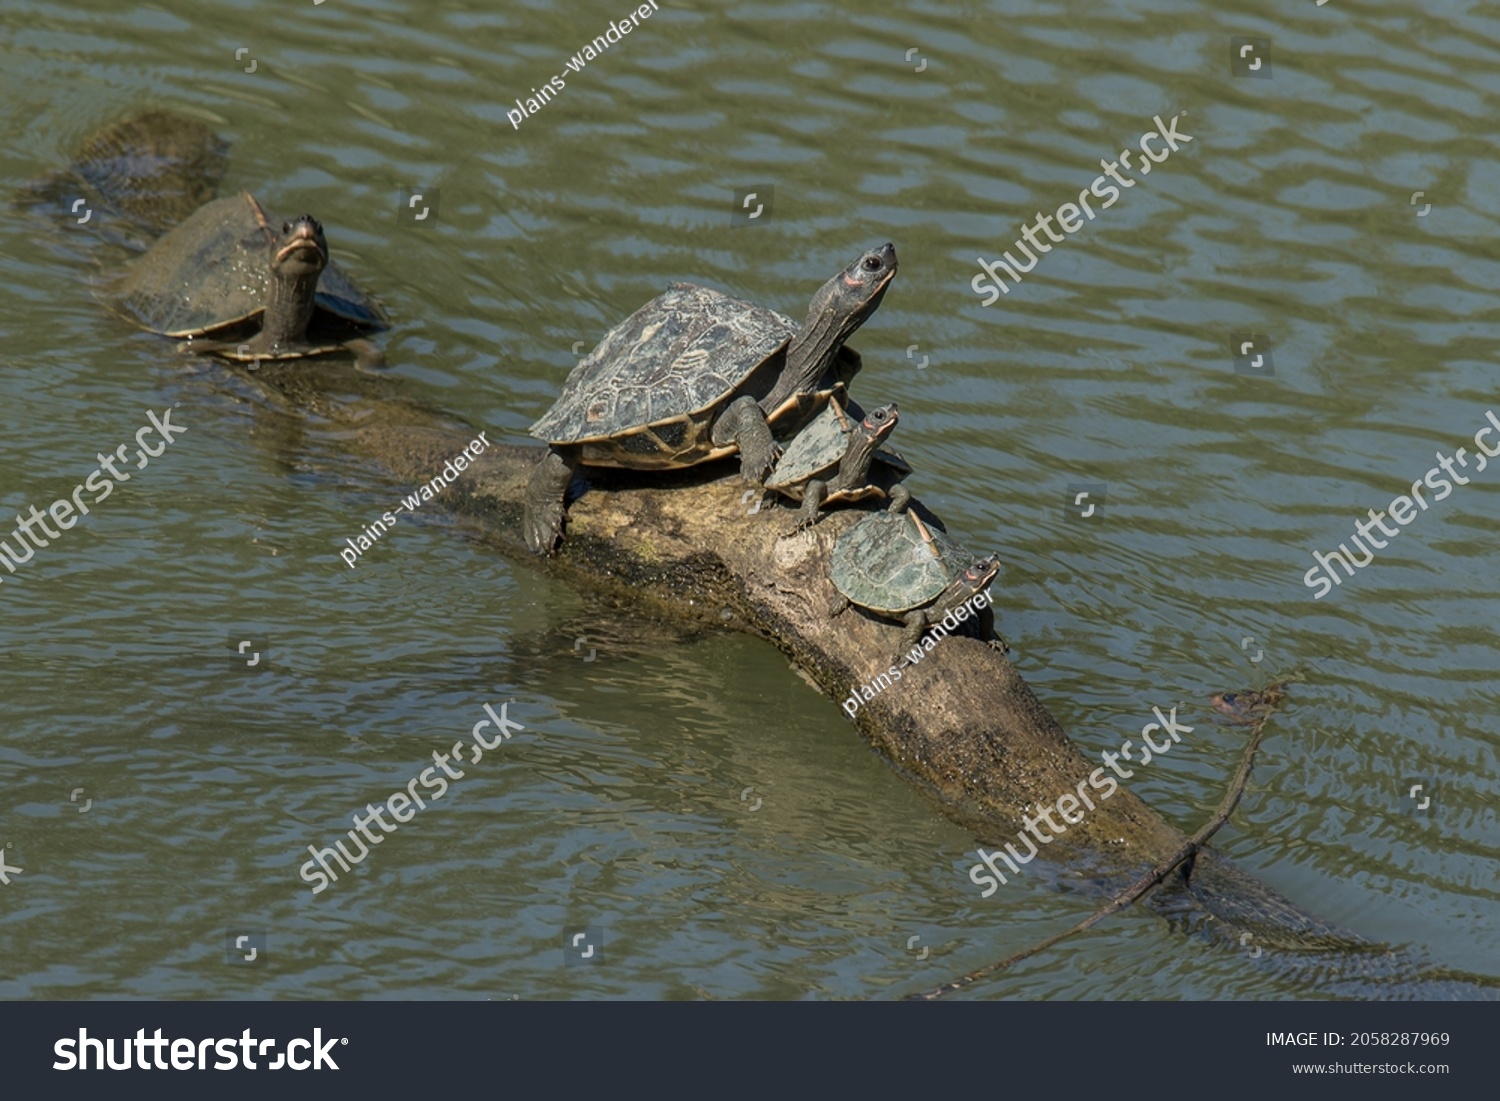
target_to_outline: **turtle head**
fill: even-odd
[[[880,407],[868,412],[861,423],[861,431],[877,444],[882,443],[891,435],[899,420],[897,404],[893,402],[886,406]]]
[[[853,327],[857,328],[877,307],[898,266],[894,244],[888,243],[865,252],[848,265],[839,275],[825,285],[814,298],[815,305],[823,298],[825,308],[848,313],[856,318]]]
[[[803,333],[817,326],[831,343],[825,355],[829,361],[839,348],[876,310],[898,267],[894,244],[889,243],[864,252],[821,288],[813,297]]]
[[[785,368],[777,391],[781,397],[812,390],[817,387],[845,342],[875,311],[897,270],[896,251],[893,244],[887,243],[863,253],[819,289],[812,298],[806,320],[788,347]]]
[[[991,555],[987,557],[977,557],[963,573],[963,582],[965,587],[977,592],[987,587],[998,574],[1000,567],[1000,561],[998,555]]]
[[[899,418],[896,404],[892,403],[868,412],[854,429],[850,431],[846,450],[840,461],[840,484],[847,489],[863,483],[867,479],[877,451],[895,428]]]
[[[328,249],[321,224],[310,215],[305,214],[292,221],[284,223],[274,249],[271,263],[273,274],[296,277],[320,274],[328,263]]]
[[[312,216],[306,214],[284,224],[271,252],[270,280],[258,344],[278,352],[303,342],[315,310],[318,281],[328,262],[328,249],[321,225]]]

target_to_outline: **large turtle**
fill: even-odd
[[[551,446],[530,479],[525,496],[524,534],[533,553],[550,554],[562,534],[567,488],[579,464],[637,469],[664,469],[686,467],[740,452],[742,478],[759,485],[781,452],[772,430],[793,431],[859,368],[857,355],[840,356],[846,339],[875,311],[898,267],[894,246],[889,243],[861,255],[816,291],[802,326],[776,312],[695,284],[675,283],[610,331],[570,374],[556,403],[529,431]]]
[[[869,515],[844,532],[834,544],[830,560],[830,578],[839,594],[832,611],[837,616],[852,603],[886,618],[904,623],[905,629],[896,656],[899,660],[920,641],[926,629],[951,617],[957,624],[975,616],[982,641],[1005,653],[1009,647],[995,630],[993,610],[988,602],[973,602],[999,572],[999,557],[973,557],[943,532],[928,528],[913,512],[882,512]],[[925,648],[929,653],[935,643],[930,641]]]
[[[823,506],[873,497],[889,497],[888,512],[902,512],[912,496],[899,482],[913,470],[900,454],[882,447],[900,420],[896,403],[852,417],[835,395],[819,414],[791,439],[766,482],[766,487],[801,503],[795,532],[815,524]]]
[[[308,214],[280,224],[247,192],[203,205],[153,246],[111,291],[112,305],[150,332],[189,339],[183,351],[215,353],[235,360],[287,359],[345,350],[355,355],[363,367],[380,364],[380,352],[366,340],[346,338],[350,327],[383,328],[388,320],[383,310],[331,261],[321,225]],[[316,330],[343,329],[325,335],[309,334],[310,325]]]

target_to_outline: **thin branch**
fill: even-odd
[[[935,1000],[967,987],[1040,953],[1069,937],[1085,930],[1133,903],[1164,880],[1173,870],[1186,863],[1185,878],[1190,877],[1192,862],[1199,850],[1226,822],[1238,804],[1248,782],[1265,724],[1285,695],[1284,685],[1301,677],[1292,676],[1274,682],[1262,690],[1214,695],[1211,699],[1215,707],[1239,724],[1252,726],[1252,733],[1226,795],[1210,820],[1175,851],[1088,917],[1071,928],[1050,937],[1019,953],[969,972],[934,989],[908,996],[905,1000]]]

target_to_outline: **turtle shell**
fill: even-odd
[[[666,292],[647,303],[608,333],[569,375],[555,404],[529,429],[532,435],[554,445],[584,444],[586,462],[645,469],[684,466],[733,453],[733,446],[714,447],[707,431],[713,412],[744,389],[758,369],[781,355],[799,326],[789,317],[711,289],[687,283],[672,283]]]
[[[929,525],[928,530],[940,554],[936,555],[923,538],[911,513],[876,512],[865,517],[842,534],[835,543],[830,556],[830,577],[836,589],[853,603],[882,614],[897,615],[933,602],[973,557],[946,534]]]
[[[800,501],[807,482],[836,471],[847,450],[853,422],[859,419],[854,409],[845,409],[842,421],[831,402],[786,444],[783,454],[766,482],[767,487]],[[875,460],[893,468],[903,477],[912,472],[912,468],[898,452],[882,447],[876,451]]]
[[[270,251],[277,238],[274,226],[280,223],[247,192],[206,204],[160,239],[129,271],[112,292],[118,304],[131,318],[150,331],[173,337],[200,337],[256,318],[262,311],[269,292]],[[331,259],[318,279],[316,326],[320,314],[367,327],[384,327],[388,317]]]

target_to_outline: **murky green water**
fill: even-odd
[[[548,406],[575,354],[673,278],[696,278],[791,312],[862,247],[894,239],[903,267],[883,307],[859,337],[862,396],[901,403],[900,447],[920,468],[913,487],[964,541],[1006,559],[998,612],[1024,676],[1090,755],[1138,731],[1151,707],[1309,667],[1220,846],[1301,905],[1373,938],[1414,945],[1438,962],[1500,975],[1495,526],[1500,468],[1473,474],[1322,601],[1301,580],[1312,562],[1483,427],[1496,390],[1498,23],[1487,5],[1133,4],[673,4],[576,73],[563,61],[631,10],[626,3],[236,3],[10,0],[0,12],[0,181],[7,189],[58,164],[93,127],[147,104],[193,111],[233,141],[229,179],[284,213],[316,212],[338,258],[391,308],[388,362],[408,390],[513,441]],[[355,463],[309,458],[320,424],[248,399],[222,366],[182,361],[98,307],[84,233],[13,212],[0,221],[0,516],[63,497],[154,411],[170,407],[189,432],[76,527],[0,583],[0,843],[12,874],[0,891],[0,997],[871,997],[913,990],[1038,940],[1092,908],[1033,874],[984,901],[967,877],[973,840],[934,814],[768,646],[744,637],[678,637],[509,563],[434,515],[389,534],[351,571],[336,552],[397,496]],[[1056,998],[1312,996],[1145,913],[1125,913],[980,993]],[[503,702],[524,729],[316,898],[297,873],[309,844],[325,845]],[[986,309],[968,284],[1036,215],[1073,200],[1117,153],[1178,112],[1185,143]],[[1207,817],[1238,757],[1239,733],[1205,724],[1131,786],[1185,829]],[[1270,38],[1269,79],[1230,76],[1232,35]],[[1274,375],[1233,372],[1234,333],[1269,336]],[[225,934],[256,930],[268,938],[254,965],[226,962]],[[564,931],[603,927],[594,962],[565,964]],[[565,89],[515,127],[506,112],[557,73]],[[1065,506],[1071,483],[1105,483],[1103,505],[1087,520]],[[247,669],[226,657],[230,635],[253,638],[265,664]],[[732,220],[750,190],[775,198],[755,223]],[[405,190],[433,209],[422,223],[397,222]]]

